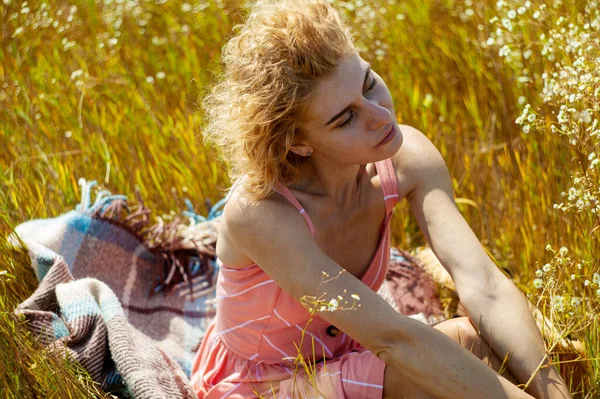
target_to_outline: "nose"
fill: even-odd
[[[376,101],[367,101],[368,105],[369,119],[367,123],[368,130],[380,130],[382,126],[390,124],[393,120],[392,113],[385,107],[381,105]]]

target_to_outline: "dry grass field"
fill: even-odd
[[[596,0],[498,0],[334,0],[334,4],[356,33],[356,43],[362,55],[384,79],[394,98],[398,121],[420,129],[435,143],[449,165],[458,206],[496,264],[505,269],[553,328],[544,331],[554,360],[578,397],[600,398],[600,160],[600,7]],[[75,207],[81,196],[78,178],[96,179],[104,188],[133,197],[136,186],[147,204],[159,214],[184,209],[184,199],[190,199],[200,214],[205,214],[206,204],[218,201],[229,184],[225,165],[218,161],[217,151],[202,142],[203,114],[197,103],[220,72],[220,50],[235,24],[242,21],[249,4],[231,0],[105,0],[87,1],[1,0],[0,5],[0,349],[0,397],[79,397],[101,395],[78,366],[43,355],[17,320],[11,317],[12,311],[37,285],[25,254],[11,250],[5,238],[12,227],[28,219],[52,217]],[[405,203],[398,205],[393,225],[393,243],[408,250],[424,245],[424,240]]]

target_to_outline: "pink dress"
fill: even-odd
[[[308,327],[301,348],[304,358],[316,361],[316,376],[310,382],[301,365],[295,372],[293,363],[283,358],[296,358],[303,331],[309,318],[309,312],[295,299],[284,291],[256,263],[240,269],[229,267],[217,259],[220,269],[216,287],[217,303],[216,317],[210,325],[193,362],[191,382],[199,398],[352,398],[381,398],[383,393],[384,362],[344,333],[336,329],[316,314]],[[391,158],[375,163],[381,183],[386,212],[381,228],[378,248],[361,281],[376,292],[382,285],[389,265],[390,241],[390,222],[394,205],[398,202],[397,184]],[[293,204],[305,218],[314,237],[313,223],[306,212],[287,187],[280,184],[276,190]]]

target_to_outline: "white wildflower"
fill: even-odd
[[[83,70],[79,69],[77,70],[72,72],[70,78],[72,80],[74,80],[82,76],[83,74]]]
[[[543,268],[542,267],[544,273],[545,273],[549,272],[552,268],[552,266],[548,263],[544,265]]]
[[[554,296],[553,305],[554,309],[559,312],[563,312],[564,310],[564,299],[562,296],[558,295],[555,298]]]
[[[571,300],[571,306],[576,307],[580,305],[581,303],[581,299],[577,297],[573,297]]]
[[[538,278],[533,280],[533,284],[535,288],[540,289],[543,285],[543,280]]]
[[[423,106],[426,108],[427,108],[431,106],[433,102],[433,98],[432,94],[429,93],[425,95],[423,102]]]
[[[337,310],[339,305],[337,300],[335,299],[331,299],[328,305],[330,311],[334,312],[333,311]]]

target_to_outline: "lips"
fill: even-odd
[[[388,141],[393,135],[395,131],[395,127],[393,123],[390,128],[387,131],[387,135],[386,133],[385,137],[377,144],[380,145]]]

